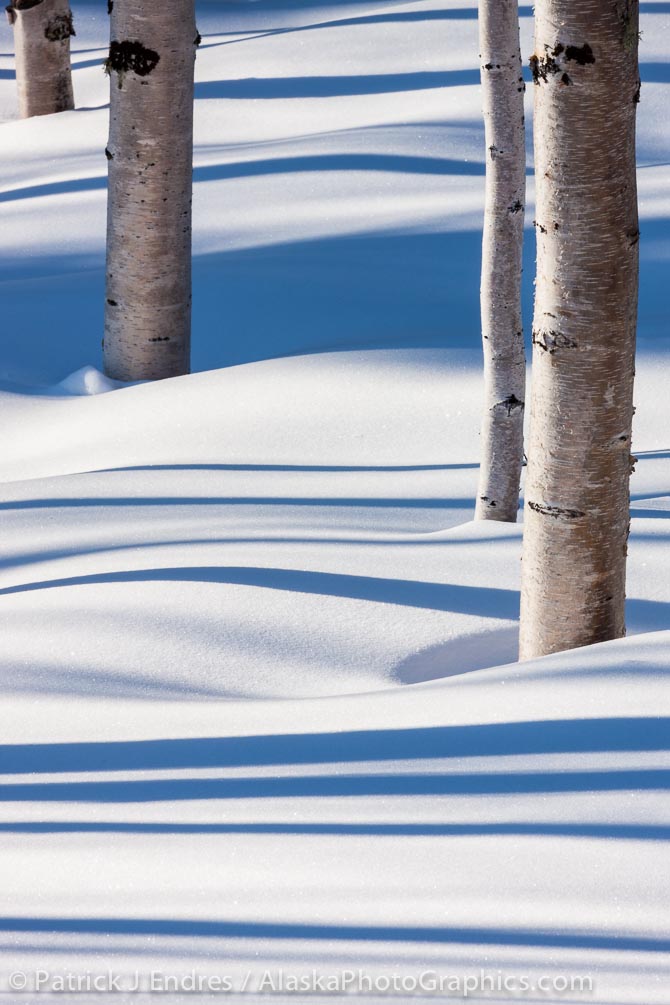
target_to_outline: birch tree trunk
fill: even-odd
[[[527,475],[522,583],[520,655],[523,659],[620,637],[624,634],[625,567],[629,521],[629,484],[638,270],[638,226],[635,163],[635,118],[640,89],[638,70],[638,0],[536,0],[536,50],[531,62],[535,84],[535,154],[537,189],[537,268],[529,456]]]
[[[191,221],[194,73],[195,50],[199,42],[195,22],[194,0],[115,0],[111,8],[111,45],[106,67],[111,79],[110,135],[107,151],[109,178],[104,360],[106,375],[124,381],[165,378],[189,372],[191,308]]]
[[[68,0],[12,0],[6,9],[9,22],[13,27],[16,59],[16,74],[20,116],[24,118],[70,110],[74,108],[70,55],[70,37],[75,35],[72,16]]]
[[[519,503],[519,487],[523,454],[523,432],[525,389],[525,359],[521,313],[521,285],[525,192],[525,159],[524,88],[519,41],[518,0],[479,0],[479,28],[482,90],[487,154],[486,167],[486,194],[481,275],[481,313],[484,359],[485,399],[481,433],[481,464],[475,518],[516,522]]]

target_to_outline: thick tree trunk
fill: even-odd
[[[59,112],[74,109],[74,103],[70,57],[70,39],[75,33],[68,0],[13,0],[7,8],[8,19],[14,30],[16,61],[16,75],[20,114],[22,118]]]
[[[475,518],[514,522],[517,517],[522,460],[525,389],[525,359],[521,313],[521,283],[525,193],[525,158],[524,87],[519,42],[518,0],[479,0],[480,57],[487,155],[486,170],[486,196],[482,258],[481,313],[484,357],[485,400],[481,434],[481,466]]]
[[[629,521],[629,485],[638,269],[638,227],[635,164],[635,117],[638,98],[638,0],[536,0],[536,52],[531,62],[535,84],[535,154],[537,189],[537,269],[529,456],[527,472],[522,584],[520,654],[523,659],[615,638],[624,635],[625,561]]]
[[[128,381],[165,378],[189,372],[191,305],[191,222],[194,58],[198,41],[193,0],[114,0],[111,12],[111,44],[107,67],[111,80],[110,136],[107,151],[109,178],[104,356],[105,372],[112,378]]]

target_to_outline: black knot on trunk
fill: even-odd
[[[110,46],[109,55],[105,63],[105,70],[109,75],[112,71],[122,74],[128,72],[132,72],[141,77],[147,76],[154,70],[160,59],[159,53],[145,47],[140,41],[112,41]]]
[[[515,410],[524,410],[525,406],[524,402],[517,398],[514,394],[511,394],[500,402],[497,402],[494,408],[502,408],[507,412],[507,416],[510,417]]]
[[[572,45],[565,48],[565,57],[566,61],[573,61],[581,65],[593,64],[596,61],[591,47],[588,43],[579,47]]]
[[[49,21],[45,27],[44,33],[47,40],[54,41],[63,41],[76,35],[73,24],[72,14],[68,11],[67,13],[56,15]]]

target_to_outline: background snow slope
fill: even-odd
[[[476,487],[481,384],[478,333],[479,250],[484,168],[474,2],[200,1],[196,100],[194,367],[191,377],[117,389],[100,377],[108,83],[101,70],[108,28],[105,4],[74,1],[76,112],[17,122],[11,35],[5,27],[0,58],[0,252],[2,267],[0,600],[2,689],[0,765],[0,991],[10,970],[202,970],[260,977],[264,968],[462,973],[594,975],[594,994],[527,994],[522,1000],[670,1003],[668,888],[668,665],[670,453],[666,376],[669,183],[667,105],[670,4],[643,1],[640,167],[642,280],[627,640],[521,666],[505,666],[516,659],[520,527],[470,524]],[[533,238],[527,232],[526,317],[531,309]],[[531,8],[521,8],[524,59],[531,53]]]

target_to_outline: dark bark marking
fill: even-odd
[[[148,341],[152,343],[159,342],[165,342],[170,341],[170,337],[166,336],[164,337],[153,337],[148,339]]]
[[[13,0],[8,9],[20,10],[18,11],[28,10],[40,5],[45,0]]]
[[[515,214],[519,212],[523,211],[524,207],[522,202],[520,200],[516,200],[508,209],[509,214]]]
[[[107,302],[109,305],[114,307],[118,306],[118,302],[114,301],[116,300],[110,299],[108,297]]]
[[[548,516],[555,519],[564,518],[564,519],[573,520],[581,518],[585,516],[584,512],[574,509],[563,508],[529,501],[528,505],[531,510],[540,514]]]
[[[533,221],[533,225],[538,229],[540,233],[545,234],[549,233],[548,232],[546,227],[545,227],[537,221]]]
[[[108,161],[112,160],[114,156],[111,152],[108,147],[106,147],[104,152],[106,157]]]
[[[539,56],[535,53],[530,59],[530,66],[534,84],[547,83],[550,77],[561,73],[561,85],[570,86],[572,79],[561,64],[568,62],[574,62],[582,66],[596,62],[591,46],[587,43],[581,46],[570,45],[566,46],[558,42],[553,49],[546,45],[544,55]]]
[[[200,33],[196,27],[196,35],[194,40],[194,44],[196,48],[200,46],[202,42],[202,37]]]
[[[105,73],[109,74],[113,71],[121,75],[131,71],[141,77],[149,75],[155,68],[161,59],[158,53],[146,47],[139,41],[122,40],[124,41],[112,41],[110,46],[109,55],[104,64]]]
[[[111,15],[113,10],[114,4],[114,0],[108,0],[107,5],[107,11],[108,15]]]
[[[492,500],[488,497],[484,496],[480,496],[480,501],[488,503],[489,506],[494,507],[497,505],[495,500]]]
[[[566,61],[573,61],[582,66],[589,64],[594,64],[596,61],[591,46],[587,43],[579,47],[572,45],[565,48],[565,57]]]
[[[635,104],[639,103],[641,98],[641,80],[638,80],[634,91],[633,102]]]
[[[555,353],[557,349],[577,348],[577,343],[568,337],[557,331],[553,330],[537,330],[532,332],[532,344],[537,346],[551,355]]]
[[[46,25],[44,31],[45,39],[52,41],[63,41],[76,35],[73,23],[72,13],[68,11],[67,13],[54,16]]]
[[[640,233],[639,229],[634,229],[627,232],[626,236],[629,242],[629,247],[633,247],[637,245],[640,239]]]
[[[530,59],[529,63],[534,84],[538,85],[543,82],[547,83],[550,76],[554,75],[560,72],[560,68],[556,60],[547,48],[545,55],[541,56],[533,55]]]
[[[64,111],[72,109],[72,98],[70,69],[69,65],[62,69],[56,76],[54,101],[55,107],[55,111]]]
[[[495,408],[503,407],[506,411],[509,418],[513,411],[517,409],[523,411],[525,408],[525,403],[519,399],[513,394],[497,403],[492,407]]]

